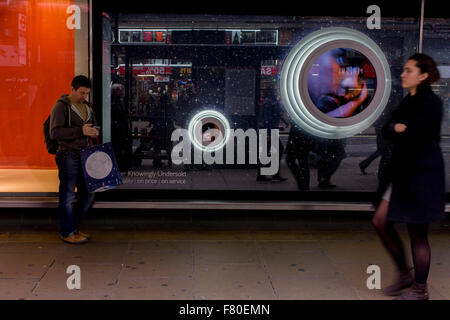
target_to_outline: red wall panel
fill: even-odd
[[[64,0],[44,1],[40,0],[32,1],[0,1],[0,168],[55,168],[54,156],[48,154],[45,147],[42,130],[42,126],[52,107],[59,96],[70,91],[70,83],[74,75],[74,31],[66,28],[66,21],[70,14],[66,13],[67,7],[71,5],[72,1]]]

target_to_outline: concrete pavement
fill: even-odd
[[[266,213],[229,211],[217,212],[189,212],[122,210],[93,210],[84,222],[84,230],[92,235],[91,241],[83,245],[70,245],[61,242],[57,235],[57,213],[55,209],[2,209],[0,216],[0,299],[52,300],[56,299],[121,300],[173,299],[194,300],[252,300],[256,299],[273,300],[388,300],[378,289],[369,290],[367,286],[367,266],[374,265],[380,266],[382,287],[391,283],[395,274],[391,261],[370,224],[370,213],[348,213],[340,212]],[[432,261],[429,280],[430,298],[435,300],[450,299],[450,220],[432,226],[430,240],[432,251]],[[67,268],[73,265],[79,266],[81,289],[69,290]],[[405,247],[409,253],[409,243],[405,226],[398,225]]]

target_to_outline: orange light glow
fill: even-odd
[[[10,1],[6,7],[2,6],[0,14],[0,148],[0,168],[55,168],[54,156],[48,154],[45,147],[42,130],[42,126],[52,107],[60,95],[64,93],[69,93],[71,81],[74,75],[74,31],[66,28],[66,21],[69,16],[66,10],[74,1],[62,0],[47,1],[33,0],[31,1]]]

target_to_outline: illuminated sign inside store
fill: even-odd
[[[171,67],[157,66],[133,66],[132,71],[133,69],[133,75],[170,75],[172,70]],[[120,66],[118,69],[120,75],[124,75],[125,73],[125,66]]]
[[[154,78],[154,82],[170,82],[170,77],[168,76],[155,76]]]
[[[160,31],[156,31],[158,32],[155,32],[155,41],[158,42],[164,42],[165,40],[165,33]]]
[[[180,74],[191,74],[192,72],[192,68],[180,68],[179,71]]]
[[[235,30],[221,29],[119,29],[119,43],[138,43],[151,45],[160,44],[200,44],[235,45],[278,45],[278,30],[243,30],[239,29]]]
[[[265,66],[261,67],[261,75],[270,76],[274,76],[278,75],[278,68],[275,66]]]

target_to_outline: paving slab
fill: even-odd
[[[324,253],[320,251],[316,251],[314,252],[292,252],[290,255],[286,254],[279,254],[281,255],[271,257],[267,255],[264,256],[264,262],[270,275],[274,279],[289,277],[300,279],[307,278],[334,277],[333,276],[337,275],[336,267]]]
[[[179,275],[172,277],[143,277],[141,278],[121,277],[115,290],[112,296],[113,299],[118,300],[194,300],[193,289],[194,282],[192,276]]]
[[[345,279],[342,276],[336,275],[332,277],[309,278],[301,277],[279,277],[272,279],[273,285],[279,299],[286,300],[358,300],[359,298],[355,288],[351,287]]]
[[[36,287],[31,293],[29,299],[47,299],[51,300],[58,299],[80,299],[88,297],[95,299],[102,299],[111,297],[119,277],[121,269],[120,265],[97,264],[78,262],[74,261],[58,261],[45,275],[38,283]],[[75,265],[79,267],[80,273],[80,289],[70,289],[66,283],[70,280],[74,273],[68,273],[68,266]]]
[[[120,278],[130,278],[163,277],[172,277],[181,275],[192,275],[193,269],[193,262],[192,245],[190,242],[170,241],[156,241],[147,243],[133,243],[123,261],[124,267]]]
[[[0,253],[0,278],[9,279],[40,279],[43,275],[54,262],[54,256],[50,254],[33,253],[29,252],[25,254],[21,253]]]
[[[198,241],[193,242],[194,264],[216,264],[239,263],[257,263],[260,261],[259,257],[258,248],[254,241]]]
[[[115,243],[107,242],[98,242],[94,240],[88,243],[80,245],[75,245],[63,243],[65,250],[58,255],[58,261],[61,261],[66,264],[88,263],[106,265],[114,265],[121,264],[125,254],[128,249],[128,243],[119,242]]]
[[[110,220],[103,213],[86,220],[84,230],[92,234],[92,241],[83,245],[72,245],[61,242],[48,217],[43,216],[40,225],[37,217],[28,222],[23,214],[13,223],[9,220],[5,225],[15,226],[9,231],[5,229],[0,234],[0,299],[63,300],[167,299],[200,300],[235,299],[242,300],[312,299],[339,300],[390,300],[380,290],[367,288],[367,266],[379,265],[381,272],[381,288],[391,284],[396,275],[394,264],[372,227],[368,215],[350,217],[346,216],[318,215],[294,216],[270,214],[252,217],[248,215],[214,213],[194,216],[161,215],[154,219],[140,216],[134,221],[125,214]],[[429,281],[430,300],[450,299],[450,223],[444,222],[432,226],[429,238],[432,254]],[[69,265],[78,265],[81,271],[81,289],[68,290],[67,284]],[[398,229],[403,240],[408,260],[411,264],[409,239],[405,225],[399,225]]]
[[[24,300],[29,294],[36,285],[39,279],[26,279],[22,278],[18,279],[4,279],[0,274],[0,300]]]
[[[274,292],[267,273],[262,265],[253,263],[229,263],[225,264],[204,264],[196,265],[194,273],[194,295],[196,299],[204,300],[207,299],[215,300],[219,299],[228,300],[251,300],[255,299],[262,300],[275,299],[277,298]]]

